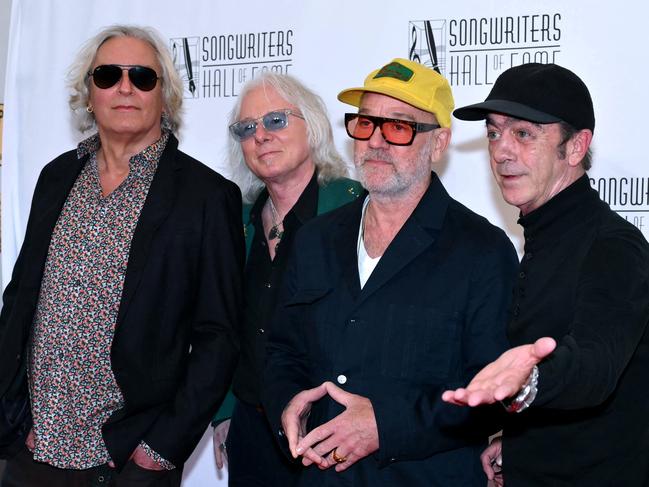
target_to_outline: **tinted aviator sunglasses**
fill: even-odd
[[[150,91],[154,89],[159,78],[155,70],[148,67],[137,65],[123,65],[110,64],[98,66],[92,71],[87,74],[92,77],[95,85],[101,89],[107,89],[112,87],[119,82],[122,77],[122,71],[127,70],[130,82],[138,89],[142,91]]]
[[[436,124],[420,123],[412,121],[388,118],[355,113],[345,113],[345,120],[346,131],[351,138],[358,140],[369,140],[378,126],[383,137],[388,144],[402,146],[411,145],[415,137],[418,132],[425,132],[441,128]]]
[[[253,136],[256,132],[259,120],[263,126],[266,131],[277,131],[288,127],[288,119],[290,114],[302,119],[305,119],[301,114],[297,113],[290,109],[283,109],[269,112],[259,118],[253,119],[244,119],[234,123],[229,126],[230,132],[234,139],[240,142]]]

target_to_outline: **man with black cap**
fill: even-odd
[[[360,180],[367,192],[355,202],[305,224],[295,237],[294,248],[286,271],[280,303],[270,334],[264,388],[264,405],[278,439],[294,458],[301,456],[303,465],[318,464],[302,471],[299,485],[437,486],[484,486],[487,482],[478,460],[493,424],[489,416],[492,411],[460,409],[441,401],[442,390],[463,384],[506,348],[505,321],[516,269],[516,255],[507,235],[451,198],[432,169],[448,147],[453,99],[449,84],[439,73],[411,60],[396,59],[367,76],[363,87],[343,90],[338,99],[360,109],[345,116],[347,132],[354,140],[354,156]]]
[[[507,333],[513,348],[478,373],[465,389],[444,392],[443,399],[453,404],[473,406],[501,401],[510,414],[501,439],[490,446],[481,457],[486,474],[510,487],[536,485],[588,486],[599,485],[649,486],[649,397],[645,392],[649,367],[649,246],[639,230],[611,210],[591,187],[586,171],[591,165],[590,148],[595,122],[592,101],[587,87],[574,73],[557,65],[527,64],[506,70],[497,80],[485,102],[458,109],[453,114],[463,120],[486,120],[491,168],[505,200],[520,209],[525,239],[525,254],[520,264]]]

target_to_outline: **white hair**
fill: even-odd
[[[273,88],[284,100],[298,109],[304,118],[306,124],[308,141],[311,158],[318,171],[318,181],[322,184],[334,179],[347,176],[347,168],[334,143],[332,127],[329,121],[325,105],[321,98],[305,86],[298,80],[290,75],[273,73],[269,71],[250,81],[243,88],[229,117],[228,125],[239,120],[242,102],[250,91],[261,86]],[[240,143],[229,136],[228,153],[232,172],[233,180],[240,185],[245,202],[252,202],[264,185],[250,170],[246,164]]]
[[[95,126],[94,115],[86,111],[89,101],[89,86],[90,80],[88,74],[94,62],[98,50],[107,40],[118,37],[128,37],[142,40],[150,44],[162,69],[160,73],[164,111],[161,121],[162,127],[173,132],[177,132],[181,124],[183,93],[183,84],[175,68],[169,51],[161,36],[152,28],[127,25],[112,25],[102,30],[82,46],[69,70],[68,81],[71,92],[69,99],[69,105],[75,116],[77,128],[83,133]]]

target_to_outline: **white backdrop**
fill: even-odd
[[[6,286],[26,225],[31,195],[40,169],[55,156],[74,147],[83,136],[71,128],[65,83],[66,71],[80,45],[100,28],[113,23],[132,23],[154,26],[167,39],[186,83],[185,124],[180,137],[183,150],[228,176],[225,154],[226,117],[243,83],[265,68],[294,74],[322,96],[329,109],[339,150],[351,161],[351,144],[344,133],[342,114],[352,109],[335,100],[340,89],[360,85],[367,73],[396,57],[415,57],[428,65],[436,59],[453,87],[457,107],[483,100],[500,71],[528,61],[556,62],[577,72],[589,87],[595,103],[596,121],[592,183],[615,210],[649,234],[649,178],[644,154],[640,152],[648,106],[645,83],[648,78],[645,9],[641,0],[585,1],[546,0],[535,2],[468,0],[453,2],[366,0],[332,0],[321,2],[247,0],[243,2],[144,0],[89,1],[13,0],[6,84],[2,194],[2,282]],[[516,224],[517,211],[503,204],[488,169],[484,128],[482,123],[454,121],[454,141],[446,159],[436,168],[450,194],[506,230],[521,251],[521,234]],[[226,479],[216,480],[207,434],[186,468],[184,486],[225,485]],[[189,58],[194,89],[190,91]]]

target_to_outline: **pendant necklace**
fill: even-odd
[[[279,215],[274,205],[272,198],[269,195],[268,199],[271,211],[272,225],[268,235],[268,241],[276,239],[280,242],[282,238],[284,233],[284,229],[280,230],[279,228],[282,223],[278,221],[279,219]]]

